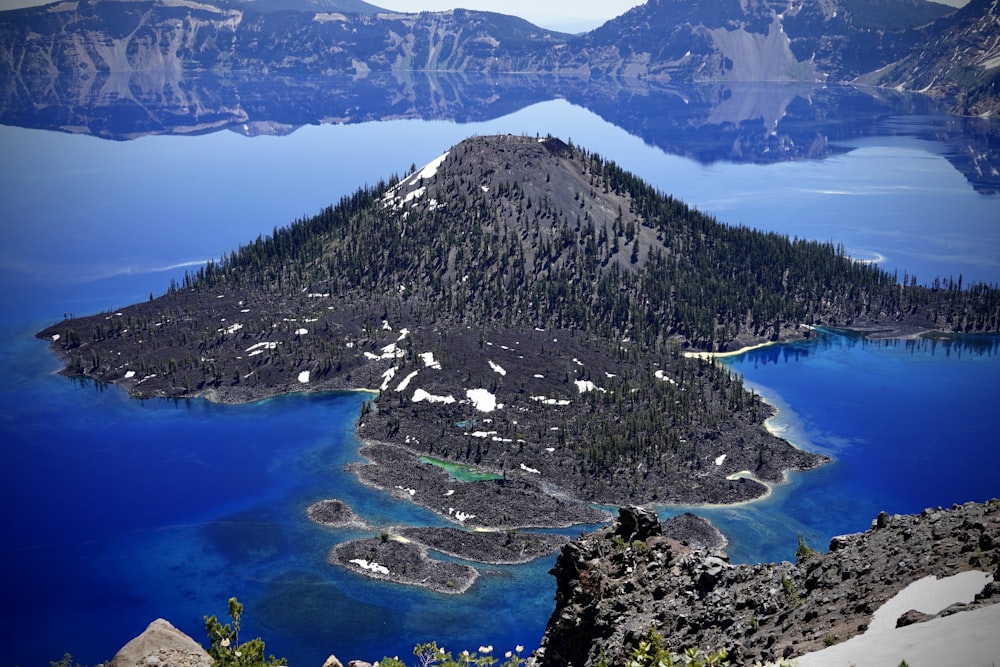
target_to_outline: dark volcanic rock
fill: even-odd
[[[796,562],[731,566],[722,554],[690,549],[656,534],[641,543],[622,540],[620,523],[565,545],[553,570],[557,582],[556,605],[538,653],[538,666],[593,666],[603,654],[610,664],[622,664],[642,634],[652,626],[675,652],[691,647],[703,650],[727,649],[733,664],[750,664],[759,660],[772,661],[821,649],[831,640],[843,641],[866,629],[875,610],[909,584],[928,575],[943,577],[969,570],[999,571],[1000,500],[979,504],[971,503],[946,510],[928,510],[919,515],[898,516],[880,515],[868,532],[834,538],[835,551],[809,553]],[[997,584],[988,584],[975,602],[958,610],[996,602]],[[907,613],[903,623],[920,619]]]
[[[313,521],[322,525],[333,527],[343,527],[356,528],[365,530],[369,528],[368,524],[357,515],[353,511],[345,502],[335,499],[329,499],[317,502],[307,508],[307,515]]]
[[[516,564],[525,563],[537,558],[551,554],[568,541],[567,537],[560,535],[509,530],[503,531],[471,531],[454,528],[405,527],[394,530],[401,536],[448,555],[477,562],[489,564]]]
[[[529,478],[516,477],[463,482],[452,479],[441,467],[419,462],[417,454],[405,448],[383,443],[371,443],[362,448],[361,453],[371,461],[367,464],[350,464],[349,468],[365,483],[392,492],[399,498],[423,506],[460,525],[499,529],[533,527],[565,527],[578,524],[604,523],[609,518],[606,513],[587,504],[548,491]]]
[[[425,547],[384,534],[380,537],[345,542],[332,547],[329,558],[330,562],[366,576],[396,583],[420,586],[442,593],[459,594],[468,590],[479,576],[477,570],[471,566],[435,559],[429,556]]]
[[[664,535],[694,549],[715,550],[724,548],[728,543],[727,538],[708,520],[688,512],[662,521],[662,530]]]
[[[656,511],[645,508],[632,506],[620,508],[616,531],[616,534],[626,541],[645,540],[655,536],[662,535],[662,529]]]

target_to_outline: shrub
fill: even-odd
[[[265,661],[264,655],[265,645],[262,639],[256,638],[240,644],[239,637],[240,623],[243,612],[243,605],[233,596],[228,603],[232,624],[221,625],[216,616],[205,617],[205,627],[211,645],[207,652],[213,659],[213,667],[273,667],[287,665],[287,659],[277,659],[272,655]]]

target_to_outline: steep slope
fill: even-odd
[[[358,434],[392,446],[373,448],[369,457],[380,462],[359,472],[375,485],[391,487],[402,477],[430,484],[430,469],[412,465],[414,453],[486,468],[509,480],[508,492],[541,482],[590,501],[733,501],[758,496],[764,487],[746,476],[778,481],[785,469],[809,468],[822,460],[765,433],[760,426],[771,410],[719,366],[686,357],[684,351],[811,335],[810,324],[996,329],[1000,312],[998,290],[900,288],[889,274],[842,257],[831,244],[809,243],[724,225],[655,190],[612,163],[555,139],[502,136],[469,139],[400,181],[360,191],[316,216],[259,239],[171,287],[167,295],[111,313],[67,320],[40,332],[66,362],[68,373],[120,384],[137,397],[208,395],[226,401],[252,400],[290,391],[368,387],[379,393],[373,410],[364,410]],[[488,523],[502,525],[516,515],[495,502]]]
[[[100,72],[163,72],[208,69],[274,74],[279,72],[365,74],[370,71],[429,70],[508,71],[522,69],[536,54],[565,37],[513,17],[493,13],[458,10],[436,13],[348,13],[337,11],[259,11],[253,4],[222,7],[207,3],[166,0],[84,0],[0,13],[0,74],[25,78],[63,74],[90,79]]]
[[[220,0],[219,5],[260,12],[289,11],[318,12],[335,12],[351,14],[374,14],[386,12],[386,9],[361,0]]]
[[[912,29],[952,11],[941,5],[910,0],[884,0],[878,3],[844,2],[806,2],[713,0],[709,2],[674,2],[666,0],[650,0],[588,34],[552,50],[544,69],[561,72],[581,72],[632,77],[665,77],[687,81],[846,80],[904,56],[916,43]]]
[[[826,554],[801,546],[796,562],[731,565],[723,552],[695,549],[664,537],[658,524],[647,522],[637,533],[635,515],[656,517],[654,513],[624,508],[617,524],[582,537],[564,547],[552,572],[557,580],[556,604],[538,652],[538,666],[570,667],[625,664],[641,640],[659,642],[676,654],[685,649],[726,650],[734,666],[792,658],[842,642],[878,624],[892,629],[908,605],[886,618],[884,611],[876,621],[872,613],[910,584],[928,576],[943,577],[975,571],[989,576],[976,576],[978,599],[974,604],[950,607],[944,615],[1000,602],[1000,500],[981,504],[971,503],[946,510],[928,509],[918,515],[892,516],[882,512],[867,532],[833,538]],[[952,646],[952,664],[981,664],[963,661],[962,646]],[[907,613],[903,623],[927,621],[929,615]],[[916,661],[917,655],[893,656],[894,664],[904,658]]]
[[[25,79],[66,77],[87,82],[100,72],[169,72],[205,70],[266,74],[349,74],[360,78],[370,72],[404,71],[525,72],[581,77],[614,77],[687,81],[847,81],[888,67],[871,81],[963,97],[961,110],[985,114],[995,98],[995,2],[976,0],[958,12],[943,5],[921,0],[804,0],[713,0],[709,2],[650,0],[589,33],[575,37],[545,30],[512,16],[467,10],[413,14],[387,12],[360,0],[229,0],[220,4],[199,0],[84,0],[0,13],[0,75]]]
[[[951,17],[920,29],[920,47],[905,57],[861,78],[862,83],[922,92],[943,97],[957,98],[956,112],[971,116],[990,116],[1000,113],[1000,17],[997,0],[973,0]]]
[[[28,76],[53,70],[78,75],[94,72],[175,68],[221,68],[260,72],[330,72],[362,74],[368,71],[409,70],[511,71],[703,80],[843,80],[905,57],[923,35],[912,28],[949,10],[941,5],[911,0],[883,0],[875,5],[864,3],[713,0],[709,2],[651,0],[585,35],[575,38],[544,30],[515,17],[464,10],[415,14],[373,12],[373,6],[333,5],[328,9],[304,3],[300,11],[268,11],[270,5],[236,1],[218,7],[206,2],[88,0],[0,13],[0,71]]]

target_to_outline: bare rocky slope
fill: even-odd
[[[686,648],[727,649],[733,665],[792,658],[846,640],[865,631],[875,610],[909,584],[929,575],[943,577],[976,569],[994,575],[973,604],[950,607],[942,614],[951,614],[1000,601],[1000,501],[992,500],[982,504],[970,503],[944,510],[930,508],[917,515],[879,515],[867,532],[833,538],[827,553],[801,548],[796,562],[732,565],[723,551],[694,549],[663,536],[654,513],[636,508],[622,509],[622,518],[614,525],[565,545],[552,572],[556,579],[556,606],[535,659],[540,667],[581,667],[601,664],[622,665],[650,628],[664,638],[664,645],[678,652]],[[928,620],[928,615],[905,613],[902,624]],[[960,661],[961,647],[955,647],[955,658]]]

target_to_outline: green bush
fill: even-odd
[[[222,625],[215,615],[205,617],[205,626],[211,646],[207,651],[212,658],[214,667],[273,667],[287,665],[287,659],[277,659],[272,655],[265,661],[264,655],[265,647],[264,641],[259,637],[240,644],[239,636],[240,624],[244,606],[233,596],[228,603],[232,624]]]
[[[493,655],[493,646],[480,646],[478,652],[472,652],[464,650],[456,656],[439,646],[434,642],[425,644],[419,644],[414,648],[413,654],[417,659],[417,667],[492,667],[496,665],[500,667],[522,667],[526,661],[521,656],[524,646],[517,646],[515,651],[506,651],[503,662]],[[406,664],[397,657],[386,657],[378,663],[380,667],[406,667]]]

